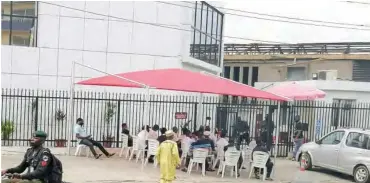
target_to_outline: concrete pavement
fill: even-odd
[[[153,183],[159,181],[159,168],[154,168],[152,164],[148,164],[148,166],[142,169],[141,164],[134,161],[129,162],[123,158],[116,157],[110,158],[104,158],[97,160],[92,158],[57,155],[63,163],[64,169],[64,180],[69,182],[84,183],[104,183],[133,182]],[[351,182],[352,180],[348,176],[336,175],[333,173],[322,173],[319,171],[308,171],[300,172],[297,163],[288,160],[278,159],[276,162],[277,166],[273,182],[298,182],[295,180],[306,181],[307,178],[310,182],[323,182],[327,183],[332,182]],[[190,175],[180,171],[177,171],[177,180],[173,182],[184,183],[213,182],[261,182],[260,180],[252,179],[248,179],[248,171],[241,171],[241,177],[237,179],[230,177],[230,171],[227,171],[224,178],[217,176],[215,172],[208,172],[206,176],[202,177],[199,172],[194,172]],[[6,168],[16,166],[21,160],[24,154],[16,153],[7,153],[6,151],[2,151],[2,159],[1,164],[2,168]]]

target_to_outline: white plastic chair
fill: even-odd
[[[224,176],[226,166],[232,166],[234,169],[236,173],[236,179],[238,176],[237,172],[238,170],[238,161],[240,157],[240,151],[234,150],[227,150],[225,154],[225,160],[221,162],[219,169],[217,173],[218,175],[221,169],[222,173],[222,179]],[[233,176],[233,169],[231,169],[231,176]],[[222,166],[222,170],[221,168]]]
[[[156,154],[159,146],[159,144],[158,140],[154,139],[149,139],[148,142],[148,149],[147,158],[145,159],[144,166],[146,166],[148,162],[150,156],[153,155],[154,157],[154,167],[156,167],[158,162],[155,157]]]
[[[79,144],[76,149],[75,154],[75,156],[81,156],[81,151],[84,150],[85,150],[86,154],[87,158],[88,157],[93,154],[91,152],[89,148],[89,147],[83,144]]]
[[[218,162],[222,162],[224,159],[225,154],[224,147],[217,147],[217,154],[216,158],[213,163],[213,168],[214,170]]]
[[[134,147],[137,148],[137,137],[136,136],[132,136],[132,145],[130,148],[129,146],[126,154],[126,159],[130,158],[129,160],[131,160],[131,153],[132,155]]]
[[[266,178],[267,174],[267,169],[266,164],[269,158],[269,154],[265,152],[257,151],[256,150],[253,154],[253,160],[250,172],[249,178],[251,177],[253,172],[254,172],[254,168],[259,168],[261,173],[261,170],[263,170],[263,182]]]
[[[241,168],[240,171],[243,167],[248,169],[247,170],[247,171],[249,170],[250,172],[250,169],[252,161],[251,159],[252,149],[251,150],[248,146],[246,147],[242,150],[242,160],[243,160],[242,164],[240,168]]]
[[[122,139],[122,146],[121,151],[119,157],[122,157],[122,155],[125,149],[126,149],[126,158],[128,153],[129,153],[128,140],[129,139],[128,135],[124,134],[121,135]]]
[[[133,145],[132,150],[129,160],[130,162],[136,152],[136,161],[137,163],[140,157],[141,157],[143,161],[144,159],[145,153],[145,149],[142,149],[146,147],[139,146],[141,145],[138,143],[142,143],[137,141],[140,140],[136,137],[133,137]]]
[[[208,149],[194,149],[193,152],[193,156],[190,160],[188,168],[188,172],[186,173],[190,174],[193,166],[194,166],[194,164],[198,166],[199,163],[203,164],[202,165],[202,175],[205,176],[205,165],[206,159],[208,155],[209,151]]]
[[[180,160],[180,163],[181,165],[184,160],[186,161],[186,160],[189,150],[190,147],[189,146],[187,143],[183,143],[182,141],[181,145],[182,153]]]

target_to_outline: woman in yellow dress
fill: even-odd
[[[180,164],[180,159],[179,157],[177,143],[173,140],[174,136],[174,132],[172,130],[168,130],[165,134],[167,138],[167,140],[161,143],[157,151],[156,158],[159,163],[160,167],[160,183],[171,183],[175,178],[176,168],[178,168]]]

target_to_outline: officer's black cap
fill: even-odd
[[[43,131],[35,131],[34,136],[34,137],[47,138],[47,133],[46,133]]]

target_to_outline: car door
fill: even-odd
[[[365,142],[366,137],[365,134],[357,132],[350,132],[347,136],[345,142],[339,152],[338,167],[338,171],[345,173],[351,174],[353,171],[353,167],[360,163],[363,158],[363,156],[366,156],[366,153],[364,151],[364,146],[366,146],[367,141]]]
[[[326,136],[319,141],[319,145],[315,158],[317,159],[318,165],[327,168],[331,169],[335,169],[338,165],[338,161],[340,146],[341,148],[341,143],[345,134],[345,131],[338,130],[331,133]]]

